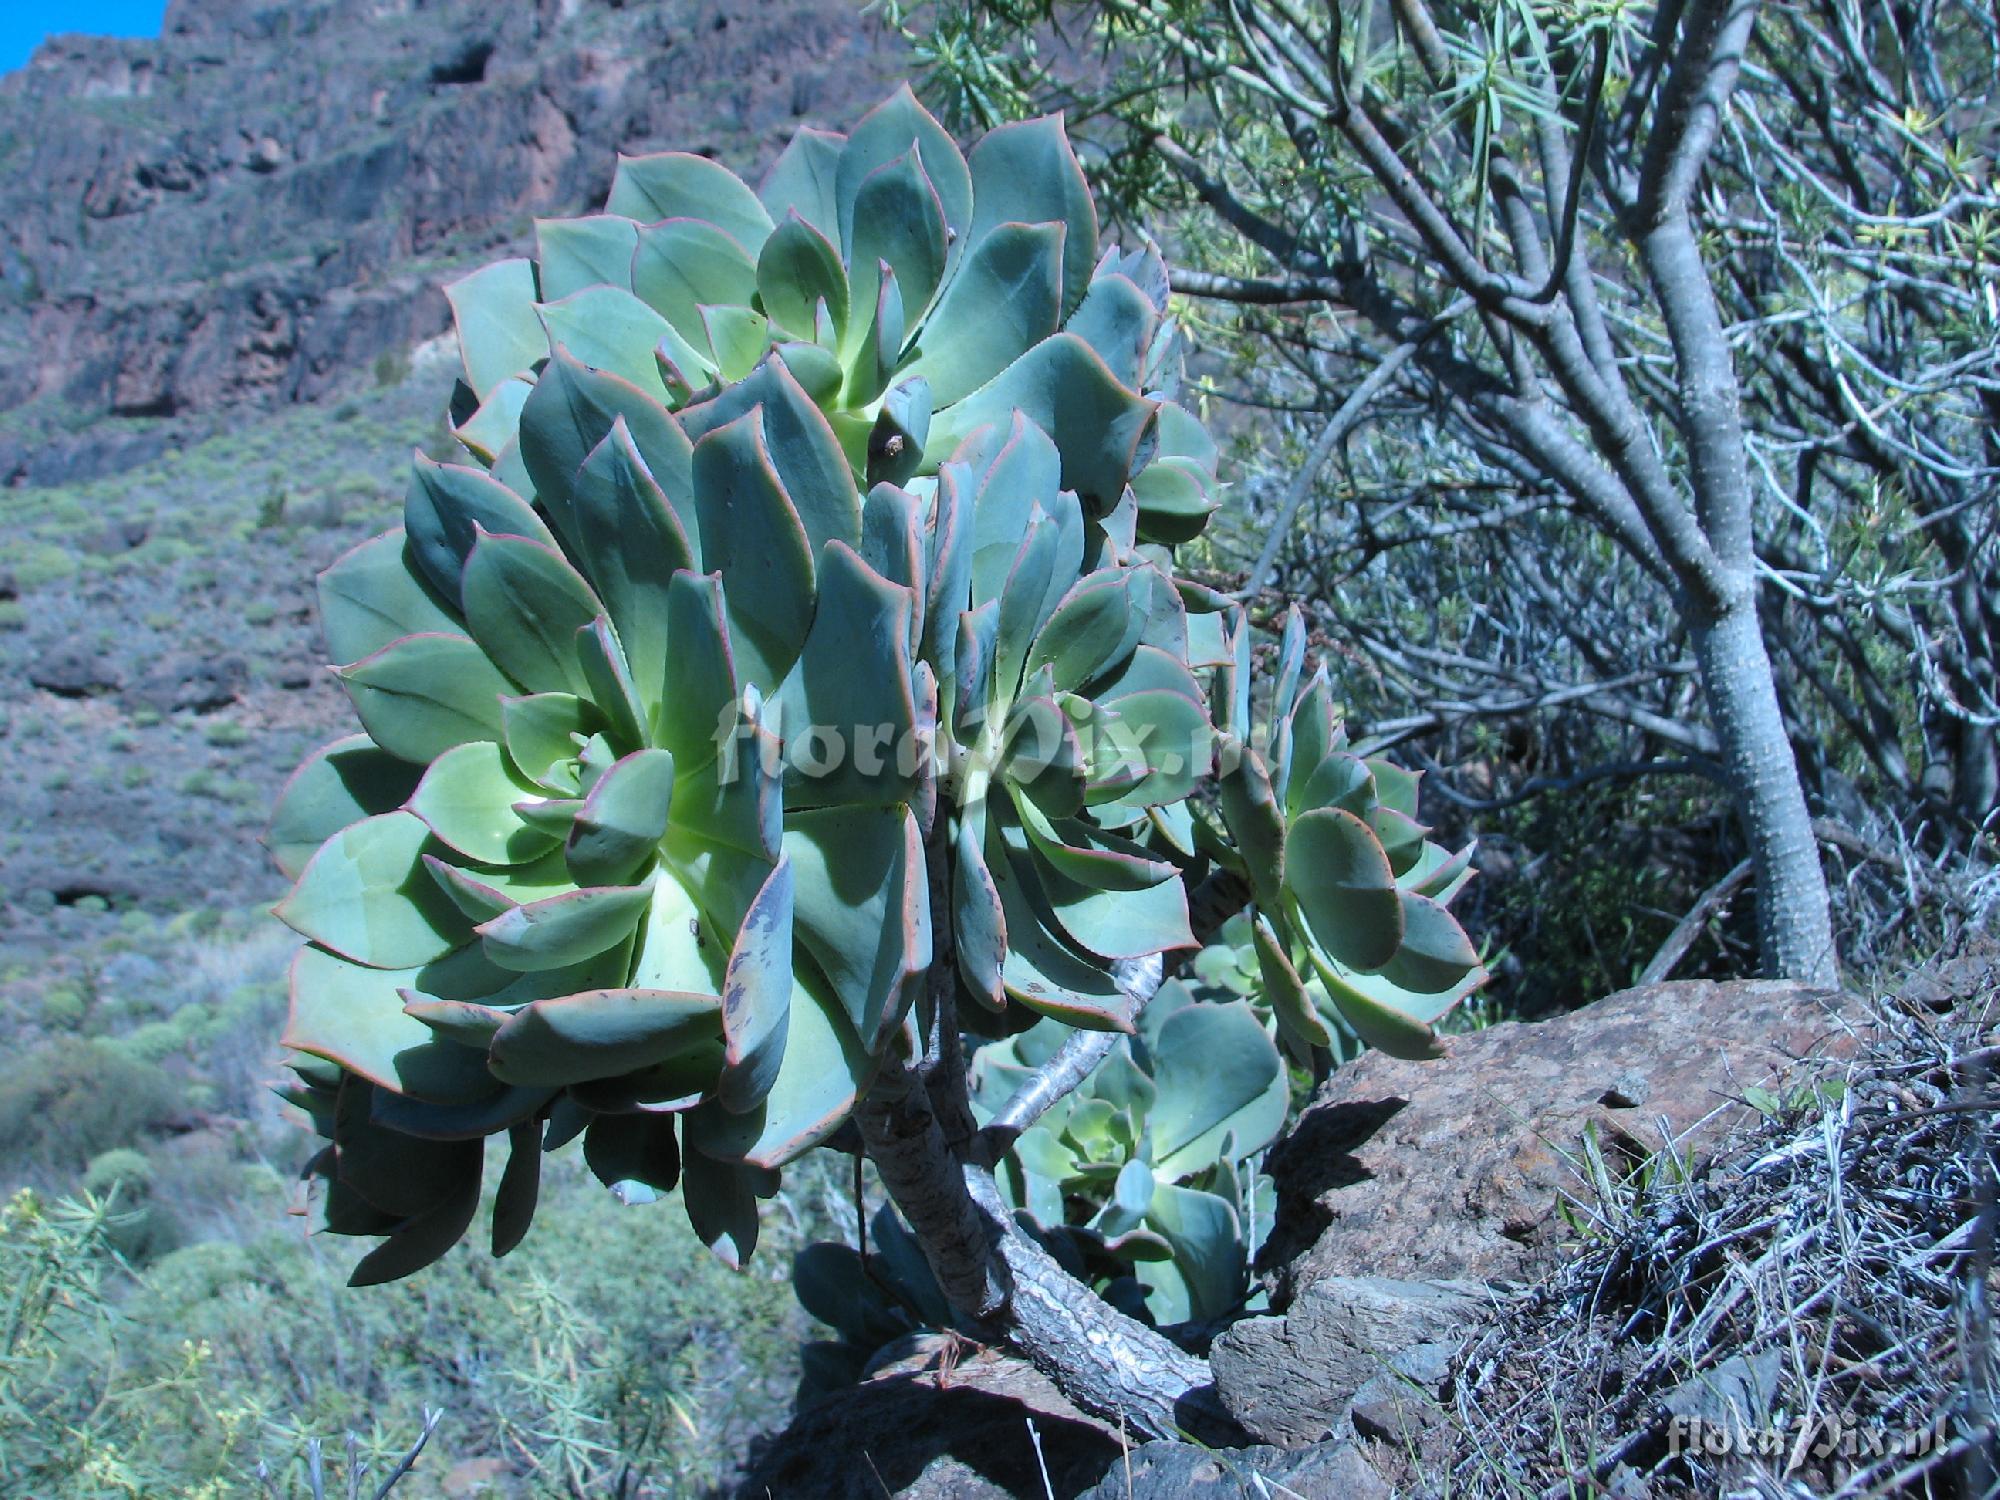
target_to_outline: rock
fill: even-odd
[[[1097,1482],[1125,1451],[1114,1430],[1076,1410],[1028,1363],[984,1349],[952,1358],[943,1354],[945,1341],[932,1339],[927,1352],[902,1352],[872,1379],[801,1411],[789,1427],[754,1456],[736,1492],[746,1500],[775,1496],[811,1496],[818,1500],[883,1500],[885,1493],[910,1500],[1001,1500],[1044,1493],[1044,1475],[1058,1500],[1069,1500]]]
[[[1418,1448],[1446,1419],[1439,1401],[1457,1351],[1457,1345],[1432,1342],[1417,1345],[1389,1359],[1389,1367],[1366,1381],[1349,1402],[1346,1420],[1356,1436],[1407,1450]]]
[[[529,248],[534,217],[595,211],[609,186],[616,154],[704,145],[752,179],[777,154],[803,100],[820,124],[845,128],[884,93],[903,63],[895,33],[836,0],[782,0],[736,9],[726,30],[711,29],[712,7],[441,0],[202,0],[175,4],[158,39],[56,36],[0,82],[0,137],[20,143],[1,189],[0,281],[19,328],[0,341],[0,408],[18,413],[0,450],[0,482],[58,483],[111,472],[160,450],[166,429],[215,423],[232,410],[316,399],[451,326],[440,285],[515,246]],[[311,88],[301,95],[299,57],[312,57]],[[103,415],[137,420],[76,429]]]
[[[1667,1415],[1682,1417],[1705,1428],[1725,1429],[1741,1433],[1756,1433],[1767,1428],[1783,1367],[1784,1351],[1773,1348],[1751,1355],[1735,1355],[1674,1388],[1663,1400]]]
[[[1391,1366],[1395,1357],[1418,1345],[1434,1345],[1483,1314],[1491,1304],[1487,1289],[1473,1282],[1407,1282],[1375,1277],[1326,1277],[1304,1286],[1283,1316],[1245,1319],[1217,1336],[1209,1357],[1222,1403],[1247,1431],[1266,1442],[1292,1449],[1325,1437],[1360,1390]],[[1414,1368],[1430,1369],[1436,1359]]]
[[[1154,1441],[1131,1451],[1128,1461],[1117,1462],[1097,1486],[1083,1493],[1081,1500],[1245,1500],[1270,1500],[1278,1496],[1325,1497],[1329,1500],[1390,1500],[1394,1492],[1357,1444],[1349,1441],[1321,1444],[1295,1453],[1264,1446],[1222,1450],[1169,1441]]]
[[[249,682],[248,666],[243,657],[232,654],[215,658],[184,656],[171,658],[142,679],[123,695],[127,707],[150,709],[161,714],[182,711],[210,713],[235,703]]]
[[[1323,1277],[1363,1273],[1405,1278],[1525,1279],[1551,1261],[1566,1232],[1554,1210],[1562,1197],[1586,1192],[1576,1169],[1580,1140],[1591,1125],[1613,1170],[1638,1162],[1673,1137],[1697,1154],[1743,1115],[1731,1102],[1746,1088],[1811,1065],[1800,1060],[1849,1052],[1858,1014],[1839,997],[1776,981],[1685,981],[1625,991],[1553,1020],[1501,1025],[1452,1039],[1448,1060],[1411,1064],[1374,1052],[1336,1071],[1268,1161],[1279,1193],[1275,1227],[1260,1256],[1260,1269],[1279,1309]]]
[[[30,684],[43,690],[66,698],[86,698],[103,696],[117,691],[123,684],[123,678],[116,665],[100,653],[75,646],[57,648],[28,665],[27,676]]]

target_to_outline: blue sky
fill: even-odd
[[[56,32],[79,32],[126,36],[157,36],[160,32],[166,0],[71,0],[66,4],[43,4],[33,0],[0,0],[0,72],[21,67],[44,36]]]

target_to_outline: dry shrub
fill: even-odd
[[[1670,1156],[1621,1182],[1587,1149],[1582,1168],[1596,1187],[1573,1207],[1590,1247],[1474,1339],[1459,1362],[1447,1448],[1419,1466],[1435,1493],[1524,1495],[1993,1496],[2000,1366],[1993,1333],[1996,1143],[2000,1096],[2000,954],[1990,947],[1916,975],[1883,1000],[1846,1073],[1782,1099],[1750,1092],[1761,1118],[1706,1167],[1690,1175]],[[1690,1416],[1717,1432],[1733,1423],[1770,1451],[1714,1454],[1689,1441]]]

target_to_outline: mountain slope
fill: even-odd
[[[0,85],[0,483],[56,483],[125,468],[237,409],[315,400],[447,325],[437,286],[454,268],[526,239],[536,214],[576,212],[601,200],[619,150],[700,149],[744,171],[765,162],[802,119],[846,124],[879,94],[895,61],[876,29],[846,0],[762,0],[752,7],[696,0],[651,4],[579,0],[173,0],[159,41],[56,37]]]

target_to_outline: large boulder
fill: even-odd
[[[1625,1170],[1669,1142],[1697,1155],[1743,1116],[1745,1089],[1788,1085],[1817,1059],[1849,1053],[1860,1012],[1841,997],[1783,981],[1696,981],[1659,983],[1622,992],[1552,1020],[1503,1024],[1452,1039],[1449,1059],[1418,1064],[1371,1053],[1333,1073],[1268,1162],[1279,1193],[1275,1227],[1260,1256],[1260,1270],[1281,1311],[1307,1287],[1330,1276],[1524,1280],[1550,1264],[1568,1232],[1557,1210],[1564,1198],[1587,1196],[1582,1142],[1592,1131],[1611,1171]]]

